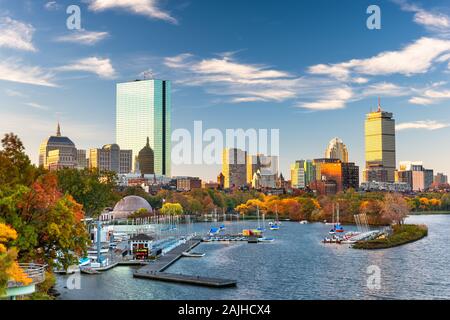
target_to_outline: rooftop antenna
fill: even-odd
[[[381,112],[382,111],[381,106],[380,97],[378,97],[378,112]]]

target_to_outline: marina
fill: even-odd
[[[219,288],[187,285],[183,283],[147,280],[133,277],[133,273],[142,266],[119,266],[96,275],[81,275],[81,290],[70,290],[64,287],[69,276],[62,275],[58,277],[57,291],[61,294],[59,299],[87,299],[91,300],[104,299],[198,299],[202,300],[241,299],[376,299],[428,299],[433,298],[446,299],[450,298],[450,287],[446,265],[450,258],[450,253],[443,249],[449,239],[450,215],[439,216],[415,216],[407,219],[407,223],[428,224],[430,232],[428,237],[416,242],[392,249],[371,251],[353,249],[348,245],[332,245],[324,244],[320,241],[331,227],[321,223],[310,223],[303,226],[297,222],[283,222],[282,232],[276,232],[276,241],[266,245],[252,245],[245,242],[200,242],[193,251],[205,253],[204,257],[196,259],[190,258],[181,258],[166,268],[163,273],[179,274],[236,280],[236,286]],[[366,286],[368,266],[383,263],[383,284],[380,290],[373,291]],[[211,228],[211,223],[199,223],[192,226],[192,231],[205,234]],[[245,222],[235,226],[227,224],[227,230],[250,228],[254,226],[254,222]],[[356,225],[344,225],[347,232],[359,232]],[[273,279],[277,279],[277,290],[274,290],[274,283]],[[336,283],[340,283],[340,290],[336,290]],[[178,229],[183,230],[186,226],[181,225]],[[431,282],[436,286],[425,285]],[[423,290],[414,290],[420,286]]]

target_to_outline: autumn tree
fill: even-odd
[[[183,207],[178,203],[165,203],[160,210],[161,214],[169,216],[173,216],[182,215],[183,213]]]
[[[8,244],[17,238],[17,232],[12,228],[3,223],[0,223],[0,296],[5,293],[6,288],[9,281],[13,281],[17,283],[21,283],[25,285],[29,284],[32,281],[25,273],[20,267],[16,260],[17,256],[17,252],[16,248],[12,247],[8,248]]]
[[[384,198],[381,208],[382,217],[391,223],[402,225],[409,212],[409,208],[407,203],[403,196],[399,194],[395,193],[387,193]]]

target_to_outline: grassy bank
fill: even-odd
[[[427,226],[423,225],[415,225],[407,224],[405,225],[397,225],[393,227],[393,233],[388,237],[382,239],[378,239],[358,242],[353,245],[353,248],[360,249],[381,249],[394,247],[402,245],[416,241],[423,238],[428,235],[428,230]]]

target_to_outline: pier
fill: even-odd
[[[182,257],[182,252],[187,252],[191,250],[201,243],[201,239],[193,239],[188,241],[185,243],[181,244],[170,251],[153,262],[149,263],[133,273],[133,277],[154,280],[189,284],[219,288],[226,287],[235,286],[237,282],[234,280],[188,275],[168,273],[164,272],[166,269]]]

